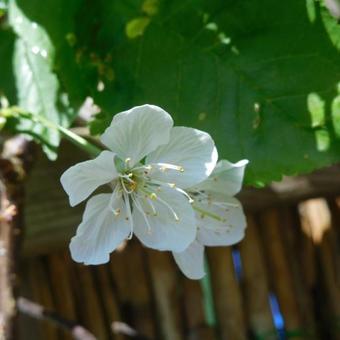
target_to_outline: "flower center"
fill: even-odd
[[[129,167],[129,158],[124,162],[119,159],[115,160],[116,167],[120,173],[118,181],[118,187],[122,192],[127,214],[127,220],[130,220],[131,232],[129,238],[132,237],[133,230],[132,215],[133,209],[138,210],[144,218],[147,228],[147,233],[152,233],[151,220],[148,219],[158,215],[158,210],[161,206],[165,207],[176,222],[180,222],[180,217],[170,203],[164,200],[161,196],[161,191],[170,188],[185,195],[191,204],[192,202],[191,197],[183,190],[179,188],[178,189],[174,183],[169,183],[157,180],[152,175],[152,170],[161,171],[161,172],[172,171],[184,172],[184,167],[166,163],[157,163],[149,165],[138,164],[138,165],[132,168]],[[113,212],[119,214],[120,212]]]

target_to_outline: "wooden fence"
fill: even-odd
[[[37,302],[67,319],[76,320],[93,332],[100,339],[123,339],[123,335],[113,334],[123,327],[119,322],[123,322],[135,329],[141,338],[173,340],[186,339],[283,339],[287,338],[304,339],[340,339],[340,259],[339,254],[340,218],[339,200],[312,199],[293,207],[272,208],[256,214],[248,214],[248,226],[246,237],[236,248],[208,248],[207,255],[209,264],[215,315],[204,308],[205,302],[200,283],[186,279],[178,271],[170,254],[147,250],[137,242],[131,241],[121,251],[114,253],[108,265],[87,267],[73,263],[67,250],[62,251],[23,260],[22,267],[23,278],[21,295]],[[69,339],[69,336],[47,322],[39,322],[23,316],[20,323],[22,339]]]
[[[245,239],[233,248],[208,248],[207,255],[210,273],[210,281],[199,282],[186,279],[178,270],[170,254],[146,249],[133,240],[112,255],[110,263],[102,266],[85,266],[76,264],[70,259],[67,244],[81,218],[83,207],[70,208],[58,182],[61,173],[70,165],[85,157],[71,149],[62,153],[59,162],[50,163],[40,154],[26,186],[25,213],[25,227],[26,233],[19,273],[21,279],[20,294],[54,312],[54,319],[62,318],[76,321],[87,328],[99,339],[150,339],[173,340],[188,339],[193,340],[228,339],[340,339],[340,199],[335,198],[334,191],[340,194],[339,167],[332,175],[303,178],[283,188],[279,183],[268,189],[244,191],[240,197],[247,209],[248,226]],[[36,320],[20,313],[19,324],[20,333],[19,340],[71,339],[70,334],[47,321]],[[306,199],[318,195],[322,198]]]

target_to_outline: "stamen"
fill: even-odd
[[[134,181],[130,178],[134,175],[131,173],[127,175],[119,175],[119,177],[125,179],[131,183],[134,183]]]
[[[204,204],[208,203],[209,204],[223,208],[227,207],[232,207],[236,208],[239,207],[239,204],[227,202],[225,201],[217,201],[212,198],[211,195],[208,194],[204,192],[197,190],[193,189],[195,190],[190,190],[190,192],[189,193],[196,197],[198,201],[202,202]]]
[[[176,187],[176,184],[174,183],[169,183],[156,180],[152,179],[151,179],[147,181],[147,184],[150,185],[155,185],[163,187],[167,187],[174,188]]]
[[[131,157],[130,159],[129,157],[125,159],[125,164],[128,168],[130,165]]]
[[[116,196],[117,192],[118,190],[119,192],[120,186],[118,185],[116,185],[112,194],[110,198],[109,206],[110,210],[114,213],[115,216],[118,216],[120,214],[120,210],[119,208],[115,209],[113,206],[113,201]]]
[[[181,193],[187,197],[189,201],[189,203],[193,203],[194,201],[189,194],[185,191],[179,188],[177,188],[175,183],[169,183],[163,182],[156,180],[150,180],[152,181],[148,181],[148,185],[152,184],[159,185],[161,187],[169,187],[176,190],[177,191]]]
[[[147,197],[147,201],[150,206],[152,210],[153,216],[157,216],[157,212],[154,205],[153,205],[152,201],[148,198]]]
[[[125,193],[127,194],[131,194],[134,190],[134,187],[132,187],[132,190],[128,190],[125,185],[123,177],[121,180],[121,184],[123,188]],[[135,183],[134,181],[130,181],[133,182],[130,184],[135,184]]]
[[[162,171],[166,171],[164,170],[170,169],[182,172],[184,172],[184,168],[181,166],[171,164],[167,163],[156,163],[159,168]]]
[[[123,192],[124,198],[126,210],[128,220],[130,221],[130,233],[128,237],[129,241],[132,238],[133,234],[133,223],[131,209],[129,198],[128,194],[124,191]]]
[[[189,194],[185,191],[179,188],[175,188],[175,190],[181,193],[188,198],[190,204],[194,202],[194,201]]]
[[[155,193],[151,193],[149,196],[150,199],[155,200],[158,198],[156,194]]]
[[[144,166],[139,166],[132,169],[130,170],[132,171],[141,170],[139,169],[146,170],[150,171],[152,168],[152,166],[150,165],[142,165]]]
[[[221,201],[218,201],[210,200],[211,204],[221,208],[231,207],[235,208],[239,207],[239,205],[234,203],[225,202]]]
[[[197,206],[193,205],[193,209],[197,211],[205,216],[205,215],[217,220],[221,222],[225,222],[226,220],[226,219],[219,216],[215,214],[205,210]]]
[[[157,197],[157,200],[163,204],[170,210],[174,217],[174,218],[177,222],[179,221],[179,217],[178,216],[172,207],[165,201],[159,197]]]
[[[152,230],[151,226],[147,217],[138,199],[137,195],[131,195],[132,200],[137,209],[139,210],[143,217],[147,225],[147,231],[150,235],[152,231]]]

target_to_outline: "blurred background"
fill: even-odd
[[[200,282],[187,279],[179,271],[170,253],[153,251],[145,248],[134,239],[112,254],[110,264],[98,266],[83,266],[72,261],[67,246],[82,216],[83,206],[71,209],[58,180],[65,168],[86,157],[82,155],[76,158],[77,150],[68,144],[63,144],[60,158],[52,164],[40,152],[25,186],[25,239],[23,245],[23,255],[20,266],[20,295],[40,304],[60,317],[79,322],[101,339],[283,339],[339,339],[340,299],[339,279],[340,267],[339,246],[340,228],[340,178],[338,166],[320,170],[312,175],[289,178],[264,189],[245,188],[239,196],[246,210],[248,225],[245,239],[234,247],[206,248],[211,280]],[[70,333],[46,320],[35,320],[28,316],[19,314],[20,339],[58,339],[71,338]]]

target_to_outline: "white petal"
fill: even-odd
[[[186,197],[173,189],[164,188],[159,191],[156,191],[157,199],[151,200],[142,196],[138,199],[145,214],[144,216],[134,204],[133,210],[134,232],[139,239],[148,247],[160,250],[167,250],[180,252],[187,248],[195,239],[197,230],[195,215],[191,205]],[[168,204],[173,210],[173,212],[165,205]],[[163,200],[166,204],[163,203],[159,200]],[[175,219],[177,215],[178,220]]]
[[[66,170],[61,177],[61,183],[64,189],[69,196],[70,204],[72,206],[76,205],[85,199],[97,188],[101,185],[108,183],[117,177],[118,175],[114,165],[114,158],[115,154],[109,151],[103,151],[95,159],[82,162],[75,165]]]
[[[241,189],[244,175],[245,168],[248,163],[248,160],[242,160],[234,164],[226,160],[220,160],[217,164],[214,170],[208,179],[199,184],[194,188],[197,190],[207,190],[229,195],[229,196],[233,196],[238,193]]]
[[[195,240],[186,250],[180,253],[173,252],[174,259],[184,275],[191,279],[200,279],[205,276],[204,265],[204,247]]]
[[[219,220],[207,215],[205,215],[200,211],[196,211],[197,223],[198,228],[197,239],[201,244],[208,246],[224,246],[232,245],[240,241],[244,236],[246,225],[246,219],[241,204],[237,199],[213,193],[211,193],[211,203],[203,202],[199,202],[195,201],[193,206],[205,211],[219,218]]]
[[[170,131],[173,125],[173,121],[170,115],[165,111],[159,107],[151,105],[144,105],[135,107],[127,111],[122,112],[115,115],[110,126],[109,126],[101,137],[102,143],[115,152],[118,156],[124,160],[130,158],[131,167],[159,146],[168,143]]]
[[[147,156],[145,164],[164,163],[175,165],[183,168],[183,172],[177,170],[165,169],[164,171],[156,170],[151,171],[150,176],[155,179],[164,181],[170,183],[175,183],[178,187],[185,188],[192,186],[206,179],[212,173],[217,161],[217,151],[215,147],[214,142],[210,135],[202,131],[196,129],[184,127],[175,127],[171,130],[169,143],[156,149],[154,152]]]
[[[89,199],[86,206],[82,221],[77,230],[76,236],[73,237],[70,244],[71,256],[77,262],[94,265],[108,262],[110,253],[130,234],[130,226],[126,218],[124,207],[124,202],[121,197],[121,194],[116,193],[112,198],[112,194],[99,194]],[[118,215],[113,212],[114,209],[121,212]]]

